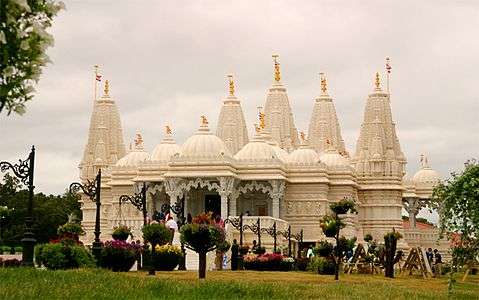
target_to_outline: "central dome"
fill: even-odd
[[[276,152],[272,145],[268,144],[265,140],[263,135],[256,131],[254,138],[239,151],[234,157],[236,159],[242,161],[265,161],[278,159]]]
[[[180,152],[180,146],[177,145],[174,140],[169,126],[166,126],[166,130],[165,135],[161,143],[156,146],[151,155],[150,161],[165,162],[169,162],[172,156]]]
[[[185,143],[181,147],[180,153],[179,157],[186,159],[198,159],[212,159],[217,158],[230,157],[231,155],[224,142],[220,138],[215,135],[211,133],[208,127],[208,122],[205,117],[202,117],[202,123],[199,129],[196,134],[187,139]]]
[[[127,154],[123,157],[117,161],[116,166],[119,167],[136,167],[141,163],[149,159],[149,155],[144,149],[143,141],[142,137],[140,133],[136,133],[135,143],[135,147]]]

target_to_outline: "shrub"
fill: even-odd
[[[329,258],[321,257],[313,257],[309,262],[307,270],[320,274],[324,274],[331,275],[335,274],[335,264],[333,260]]]
[[[309,258],[303,257],[299,258],[296,258],[295,265],[295,269],[299,271],[306,271],[309,263]]]
[[[340,220],[336,220],[334,217],[330,216],[324,216],[320,224],[321,227],[326,237],[335,237],[337,232],[338,232],[342,224]]]
[[[76,223],[66,223],[58,228],[57,232],[60,237],[64,235],[73,235],[80,236],[85,234],[85,233],[81,225]]]
[[[23,248],[20,246],[16,247],[14,247],[15,251],[15,253],[22,253],[23,252]]]
[[[224,242],[218,244],[216,250],[219,252],[223,252],[223,253],[228,251],[230,249],[231,245],[228,241],[224,240],[226,241],[222,241]]]
[[[345,214],[349,211],[352,213],[356,212],[355,205],[354,201],[350,199],[346,198],[343,199],[337,202],[333,203],[330,204],[330,208],[336,215]]]
[[[259,246],[255,248],[252,251],[254,254],[261,255],[266,253],[266,248],[261,246],[260,248]]]
[[[368,235],[367,233],[364,237],[364,241],[368,243],[372,241],[373,239],[372,235],[368,233]]]
[[[151,244],[154,245],[162,245],[166,244],[170,242],[172,237],[172,232],[163,224],[154,223],[154,224],[145,225],[142,230],[143,234],[143,238]]]
[[[141,246],[134,243],[128,243],[124,241],[115,240],[111,241],[107,241],[105,242],[101,252],[101,265],[102,267],[110,269],[115,272],[125,272],[129,271],[134,264],[137,258]]]
[[[333,251],[333,245],[330,243],[326,241],[322,241],[320,242],[319,242],[318,246],[314,248],[314,253],[319,256],[324,257],[330,257]]]
[[[245,269],[249,270],[268,271],[288,271],[292,269],[294,262],[293,258],[284,257],[280,254],[272,253],[267,253],[260,255],[252,255],[252,254],[244,256],[244,265]]]
[[[161,246],[157,245],[153,251],[152,262],[155,270],[164,271],[171,271],[175,269],[179,264],[183,254],[178,246],[168,245],[163,245]]]
[[[60,269],[67,269],[83,267],[92,267],[95,265],[93,257],[87,249],[80,245],[74,245],[62,243],[50,243],[46,244],[35,246],[35,258],[37,265],[42,265],[49,269],[55,270]]]
[[[126,241],[130,235],[131,237],[132,235],[131,229],[127,226],[125,225],[121,225],[114,228],[112,235],[112,238],[115,240]]]

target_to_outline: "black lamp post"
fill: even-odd
[[[36,242],[32,229],[33,221],[33,207],[34,187],[33,183],[34,179],[34,171],[35,149],[33,145],[31,151],[26,161],[19,160],[19,164],[12,164],[8,162],[0,162],[0,171],[5,172],[10,169],[16,177],[20,179],[23,184],[28,186],[29,194],[27,208],[27,215],[25,218],[25,226],[24,235],[21,241],[23,245],[22,262],[23,266],[33,266],[34,246]]]
[[[94,241],[92,245],[92,252],[97,261],[98,265],[100,262],[101,252],[102,248],[102,244],[100,240],[100,217],[101,197],[100,199],[101,191],[101,169],[99,169],[94,181],[87,180],[86,184],[82,184],[77,182],[71,183],[69,190],[72,193],[76,193],[81,189],[84,194],[88,196],[90,200],[96,203],[96,211],[95,228],[94,233],[95,237]]]
[[[125,202],[130,202],[135,208],[142,212],[143,218],[143,226],[147,225],[147,217],[146,196],[146,183],[144,182],[141,189],[140,193],[136,193],[132,196],[128,195],[121,195],[119,198],[119,205],[123,205],[121,204]]]
[[[180,223],[178,227],[179,228],[187,222],[185,222],[184,209],[184,198],[180,201],[182,202],[178,201],[172,206],[170,204],[166,203],[161,206],[161,212],[165,214],[170,211],[174,213],[177,217],[179,219]],[[181,250],[183,254],[179,265],[178,270],[186,270],[186,250],[183,243],[181,241]]]

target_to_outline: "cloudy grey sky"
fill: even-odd
[[[478,67],[479,63],[479,2],[473,1],[224,1],[65,1],[67,9],[60,14],[51,30],[55,38],[55,46],[48,51],[53,63],[45,69],[35,97],[24,117],[0,115],[0,160],[13,160],[26,157],[31,143],[37,146],[36,183],[37,191],[60,194],[78,175],[78,165],[86,142],[93,95],[92,66],[100,63],[104,77],[111,80],[111,93],[120,109],[125,140],[130,141],[137,129],[143,133],[146,146],[150,151],[161,140],[164,123],[172,124],[178,142],[182,142],[198,128],[199,114],[206,114],[215,128],[222,99],[227,93],[226,73],[236,74],[237,95],[241,98],[248,125],[255,122],[257,106],[263,105],[267,89],[272,81],[272,53],[279,53],[284,82],[287,87],[298,130],[307,130],[314,99],[319,92],[318,71],[327,73],[330,93],[334,98],[344,138],[350,153],[354,151],[367,95],[372,91],[374,72],[384,70],[384,58],[390,56],[393,69],[391,84],[393,115],[402,147],[408,159],[408,173],[417,171],[420,152],[428,154],[431,165],[445,175],[460,168],[467,158],[478,157],[479,135]]]

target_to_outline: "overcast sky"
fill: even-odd
[[[35,143],[37,150],[35,189],[47,193],[62,193],[72,180],[78,180],[78,167],[86,143],[93,98],[93,64],[101,64],[103,77],[111,81],[111,94],[119,107],[126,144],[132,140],[137,129],[143,133],[146,147],[150,152],[161,139],[165,122],[172,125],[177,141],[181,143],[198,128],[201,113],[209,117],[211,127],[215,128],[222,100],[227,94],[226,74],[233,72],[250,133],[256,118],[256,107],[264,104],[266,92],[273,80],[272,53],[280,54],[283,82],[287,87],[297,129],[307,131],[314,99],[319,93],[318,72],[326,73],[348,151],[354,153],[367,95],[373,90],[373,79],[376,71],[384,72],[384,58],[390,56],[392,66],[391,87],[393,116],[402,148],[408,160],[408,173],[412,174],[418,169],[420,153],[427,153],[431,166],[446,177],[451,171],[461,169],[466,158],[478,157],[479,135],[478,67],[479,63],[479,2],[475,1],[178,1],[85,1],[65,1],[67,10],[60,13],[50,31],[55,37],[55,46],[48,51],[53,64],[45,68],[35,96],[24,117],[0,115],[0,159],[13,161],[27,156],[30,146]]]

